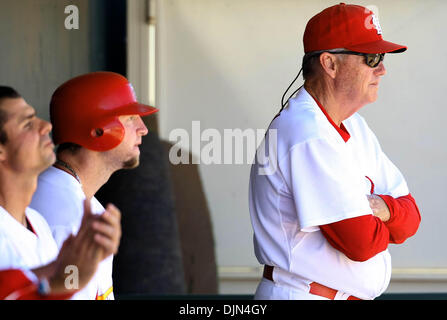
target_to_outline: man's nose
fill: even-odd
[[[141,136],[144,136],[148,134],[148,129],[145,124],[141,117],[139,115],[138,117],[139,121],[137,131]]]
[[[41,135],[45,135],[50,133],[52,129],[52,124],[49,122],[42,119],[40,119],[41,123],[41,126],[40,131]]]
[[[378,65],[375,71],[378,76],[384,76],[386,73],[386,69],[383,62],[384,61],[380,62],[379,67]]]

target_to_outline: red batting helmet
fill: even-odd
[[[121,143],[124,136],[125,130],[118,117],[122,115],[130,115],[135,114],[143,116],[155,113],[158,109],[138,103],[132,86],[126,78],[118,74],[110,72],[94,72],[73,78],[60,86],[54,93],[50,105],[50,116],[53,127],[53,140],[56,145],[64,143],[74,143],[91,150],[100,151],[106,151],[112,149]]]

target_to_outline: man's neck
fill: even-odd
[[[101,187],[107,182],[114,170],[108,169],[99,156],[93,152],[85,149],[81,149],[75,154],[71,154],[67,152],[63,152],[57,156],[59,161],[60,160],[67,164],[76,174],[80,180],[84,193],[87,198],[92,198]],[[74,174],[68,169],[62,166],[56,165],[56,167],[72,175]]]
[[[317,99],[335,124],[340,127],[342,121],[348,118],[355,112],[356,108],[350,106],[351,102],[348,98],[346,99],[340,94],[337,93],[336,90],[329,84],[315,81],[311,83],[305,83],[304,86],[307,92]]]
[[[1,172],[0,181],[7,181],[9,182],[0,184],[0,204],[13,218],[26,227],[26,216],[25,212],[32,199],[32,198],[37,186],[37,174],[25,174],[17,175],[10,172]]]

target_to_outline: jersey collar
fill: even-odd
[[[342,122],[338,127],[328,114],[321,104],[313,95],[309,93],[315,101],[332,126],[335,128],[340,135],[344,141],[346,143],[350,138],[351,137],[348,131]]]

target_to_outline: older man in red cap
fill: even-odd
[[[374,299],[386,290],[391,277],[391,258],[387,248],[390,243],[399,244],[415,234],[421,221],[419,211],[402,174],[383,152],[374,134],[357,111],[365,105],[376,101],[381,77],[386,73],[383,60],[386,53],[399,53],[405,51],[407,47],[383,40],[380,24],[373,12],[361,6],[341,4],[323,10],[307,23],[303,39],[305,52],[302,69],[305,82],[296,95],[284,104],[268,129],[277,131],[277,142],[272,144],[268,135],[259,150],[265,150],[266,145],[275,145],[275,150],[269,150],[269,160],[275,155],[275,171],[268,174],[260,174],[263,163],[257,159],[252,167],[250,178],[250,211],[254,235],[255,254],[259,262],[264,265],[263,277],[257,289],[255,299]]]

